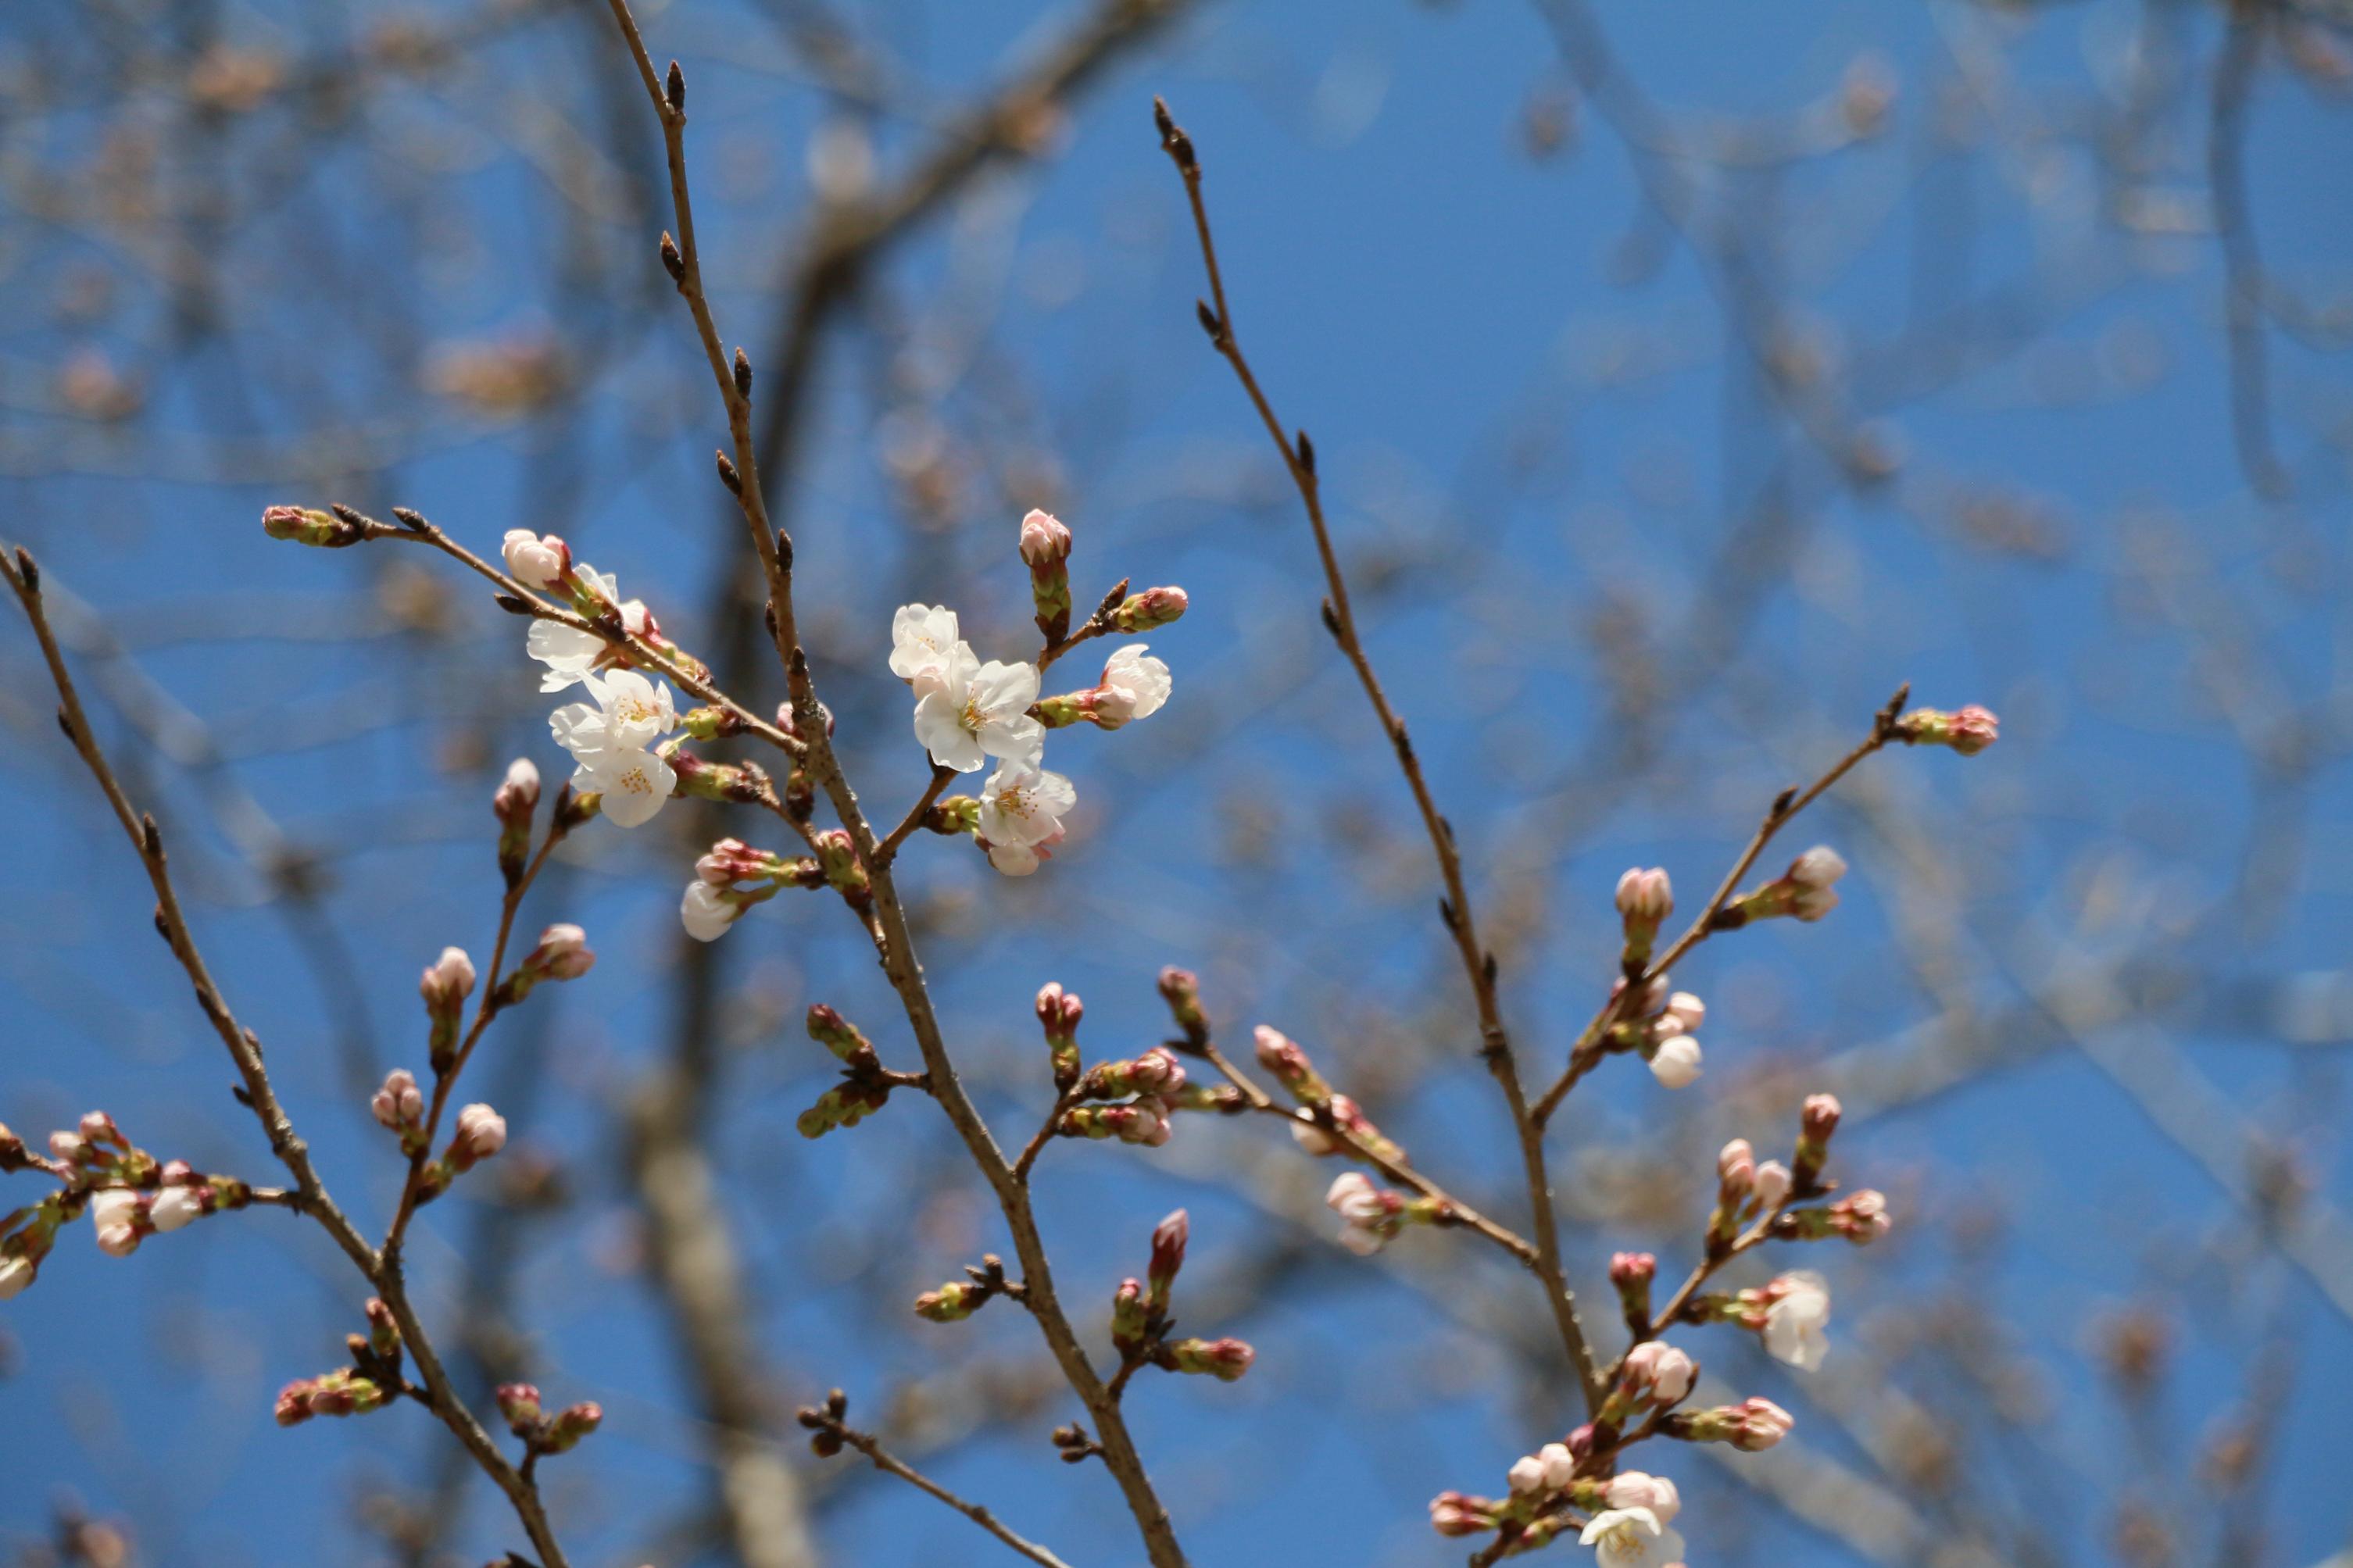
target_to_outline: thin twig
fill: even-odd
[[[1452,827],[1435,803],[1405,722],[1393,709],[1359,637],[1345,580],[1324,511],[1313,447],[1303,431],[1295,441],[1286,433],[1239,344],[1203,195],[1200,167],[1191,140],[1155,100],[1163,145],[1183,178],[1213,301],[1199,306],[1202,325],[1238,378],[1282,458],[1304,506],[1325,579],[1324,624],[1352,667],[1398,761],[1438,861],[1444,889],[1441,914],[1457,948],[1474,1001],[1482,1042],[1482,1056],[1505,1097],[1520,1147],[1532,1214],[1538,1275],[1568,1361],[1578,1380],[1588,1412],[1598,1408],[1605,1391],[1562,1266],[1557,1226],[1540,1122],[1531,1112],[1499,1005],[1496,961],[1480,940]]]
[[[878,851],[882,863],[886,865],[894,859],[899,849],[908,837],[921,826],[927,814],[949,784],[958,775],[955,770],[935,763],[928,786],[902,821],[881,844]]]
[[[1048,1568],[1071,1568],[1063,1560],[1050,1550],[1026,1539],[1006,1527],[987,1507],[965,1500],[889,1453],[873,1436],[828,1418],[819,1427],[866,1456],[878,1469],[899,1478],[965,1515],[1023,1558]]]
[[[258,1037],[238,1025],[197,949],[171,879],[161,831],[153,817],[137,813],[97,742],[42,605],[37,567],[28,552],[19,549],[12,559],[0,549],[0,569],[35,632],[61,701],[59,724],[92,774],[144,865],[156,897],[155,924],[195,987],[197,1002],[229,1052],[243,1082],[242,1097],[261,1123],[273,1152],[294,1177],[300,1210],[316,1219],[387,1303],[426,1384],[430,1406],[506,1495],[545,1568],[565,1568],[567,1562],[535,1489],[505,1458],[452,1388],[420,1321],[408,1303],[398,1268],[387,1268],[323,1186],[269,1078]]]

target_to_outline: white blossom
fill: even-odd
[[[971,650],[961,640],[957,615],[948,607],[912,604],[901,606],[894,615],[892,627],[893,649],[888,663],[892,674],[912,683],[920,696],[942,685],[959,655],[971,658]]]
[[[601,751],[641,751],[676,726],[675,700],[669,685],[629,669],[614,669],[600,677],[590,673],[581,679],[597,706],[574,702],[554,710],[549,721],[555,741],[578,758]]]
[[[1686,1087],[1701,1076],[1703,1053],[1695,1036],[1677,1033],[1660,1042],[1648,1064],[1659,1084],[1672,1089]]]
[[[1059,828],[1052,836],[1034,845],[1007,844],[991,844],[987,853],[992,867],[1004,875],[1022,877],[1033,874],[1044,860],[1050,858],[1051,849],[1062,840],[1064,834]]]
[[[1680,1534],[1665,1525],[1651,1507],[1610,1509],[1595,1516],[1581,1531],[1579,1543],[1595,1547],[1599,1568],[1668,1568],[1682,1562],[1685,1546]]]
[[[1817,1273],[1802,1271],[1785,1275],[1774,1283],[1778,1297],[1767,1307],[1762,1339],[1767,1352],[1783,1363],[1809,1372],[1820,1369],[1829,1349],[1827,1328],[1831,1314],[1831,1301],[1826,1281]]]
[[[633,827],[650,820],[671,795],[676,785],[676,773],[662,757],[646,750],[598,751],[580,757],[572,783],[577,790],[599,794],[602,814],[619,826]]]
[[[1147,644],[1134,644],[1117,649],[1107,661],[1089,710],[1101,728],[1112,730],[1156,712],[1167,700],[1174,685],[1167,664],[1146,654]]]
[[[89,1208],[99,1247],[111,1256],[122,1257],[136,1249],[139,1238],[134,1227],[140,1195],[127,1189],[110,1189],[96,1194]]]
[[[1651,1510],[1662,1525],[1671,1523],[1680,1510],[1679,1490],[1671,1479],[1637,1471],[1625,1471],[1607,1481],[1603,1497],[1609,1509],[1621,1510],[1646,1508]]]
[[[976,665],[968,647],[948,659],[944,669],[920,698],[913,714],[914,733],[938,764],[964,773],[979,771],[989,755],[1035,765],[1042,753],[1044,726],[1026,712],[1039,696],[1039,674],[1035,666],[992,661]]]
[[[569,561],[563,541],[552,535],[543,538],[525,529],[508,530],[503,539],[502,554],[509,574],[524,586],[535,589],[545,589],[555,585],[562,576]]]
[[[980,797],[977,824],[980,834],[993,847],[1018,847],[1035,850],[1057,841],[1064,831],[1060,819],[1075,806],[1075,791],[1068,777],[1039,767],[1034,762],[1006,759],[987,779]]]
[[[530,657],[549,666],[541,686],[542,691],[560,691],[582,680],[607,657],[608,646],[603,637],[560,622],[535,619],[526,634],[526,649]],[[620,607],[626,630],[642,631],[647,620],[641,600],[619,606],[617,576],[598,574],[584,562],[576,566],[577,576],[606,602]]]
[[[195,1190],[185,1186],[170,1186],[158,1193],[149,1208],[149,1219],[157,1233],[167,1233],[182,1227],[201,1215],[204,1212],[202,1201]]]
[[[728,930],[741,911],[735,903],[725,897],[723,888],[699,879],[688,884],[681,907],[681,921],[686,932],[699,942],[713,942]]]

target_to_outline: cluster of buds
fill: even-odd
[[[842,1079],[796,1120],[797,1131],[813,1140],[839,1128],[851,1127],[882,1107],[893,1089],[921,1082],[920,1075],[896,1073],[883,1067],[871,1044],[858,1027],[832,1007],[821,1004],[810,1006],[807,1018],[807,1033],[842,1063]]]
[[[1067,1464],[1077,1464],[1103,1452],[1102,1445],[1093,1439],[1082,1425],[1073,1422],[1058,1426],[1051,1431],[1050,1437],[1060,1458]]]
[[[161,1185],[150,1191],[120,1186],[101,1188],[90,1194],[89,1206],[98,1247],[111,1257],[127,1257],[149,1236],[173,1232],[206,1215],[245,1208],[251,1201],[251,1189],[246,1183],[230,1177],[198,1173],[186,1162],[175,1160],[163,1163],[156,1174]]]
[[[1049,983],[1039,991],[1034,1006],[1050,1056],[1052,1080],[1059,1093],[1068,1094],[1078,1085],[1083,1067],[1075,1034],[1083,1016],[1083,1004],[1077,994],[1066,992],[1059,983]]]
[[[1112,1140],[1151,1147],[1165,1145],[1172,1134],[1168,1106],[1156,1097],[1145,1096],[1123,1104],[1075,1107],[1065,1111],[1056,1123],[1057,1135],[1098,1141]]]
[[[1972,704],[1953,711],[1916,708],[1902,717],[1894,727],[1894,737],[1908,745],[1945,745],[1965,756],[1975,755],[1994,744],[1999,739],[1999,717],[1982,706]]]
[[[1797,1210],[1785,1215],[1776,1227],[1775,1234],[1797,1240],[1814,1240],[1836,1237],[1860,1247],[1885,1237],[1894,1226],[1883,1194],[1874,1189],[1862,1189],[1841,1198],[1827,1205]]]
[[[1836,885],[1848,869],[1844,859],[1828,847],[1816,846],[1795,858],[1782,877],[1730,902],[1714,918],[1713,927],[1721,930],[1736,929],[1755,920],[1786,915],[1809,923],[1821,919],[1840,903]]]
[[[446,947],[438,960],[423,971],[418,989],[429,1018],[428,1058],[436,1074],[446,1073],[455,1059],[463,1005],[476,985],[476,970],[469,955],[459,947]]]
[[[392,1070],[371,1100],[370,1109],[375,1121],[399,1137],[403,1153],[412,1155],[425,1148],[427,1137],[424,1122],[427,1108],[425,1097],[413,1073],[405,1068]]]
[[[1677,1413],[1662,1424],[1662,1432],[1686,1441],[1728,1443],[1744,1451],[1762,1451],[1777,1446],[1794,1427],[1794,1419],[1785,1409],[1765,1397],[1751,1397],[1737,1405],[1715,1407],[1706,1410]]]
[[[1758,1334],[1767,1352],[1785,1363],[1810,1372],[1819,1369],[1831,1347],[1827,1331],[1831,1315],[1831,1296],[1824,1278],[1808,1270],[1782,1273],[1764,1287],[1696,1297],[1683,1313],[1687,1321],[1731,1322]]]
[[[1718,1159],[1719,1191],[1706,1233],[1707,1256],[1719,1260],[1730,1255],[1745,1225],[1761,1215],[1777,1215],[1788,1200],[1794,1187],[1791,1169],[1778,1161],[1757,1162],[1752,1145],[1745,1139],[1733,1139],[1723,1147]]]
[[[845,1446],[844,1433],[847,1412],[847,1395],[840,1388],[831,1389],[823,1406],[804,1406],[796,1413],[799,1425],[813,1433],[810,1444],[812,1452],[822,1458],[838,1456]]]
[[[717,841],[696,861],[695,879],[687,885],[681,905],[681,923],[690,937],[710,942],[726,932],[747,910],[774,897],[786,887],[816,888],[826,885],[828,879],[826,865],[814,857],[787,858],[729,837]]]
[[[1615,1384],[1594,1419],[1597,1437],[1604,1431],[1613,1436],[1633,1416],[1651,1411],[1671,1409],[1688,1396],[1697,1379],[1698,1364],[1686,1352],[1662,1341],[1648,1340],[1634,1345],[1620,1362]]]
[[[1376,1184],[1359,1172],[1349,1171],[1335,1178],[1327,1193],[1326,1203],[1345,1222],[1338,1239],[1351,1251],[1362,1257],[1375,1254],[1409,1225],[1440,1226],[1452,1223],[1456,1216],[1452,1205],[1440,1198],[1408,1195]]]
[[[533,950],[491,995],[488,1004],[493,1012],[521,1002],[540,984],[550,981],[568,981],[587,973],[596,962],[596,954],[588,948],[585,931],[577,924],[557,923],[544,928]]]
[[[1019,527],[1018,551],[1031,576],[1036,625],[1050,645],[1059,643],[1068,635],[1073,609],[1067,563],[1073,545],[1070,529],[1043,510],[1031,510],[1023,519]]]
[[[275,1420],[280,1426],[292,1426],[316,1416],[349,1416],[381,1408],[394,1394],[386,1386],[352,1369],[339,1369],[318,1377],[290,1382],[280,1392],[275,1404]]]
[[[543,787],[538,769],[527,757],[512,761],[493,795],[492,809],[500,828],[497,847],[498,862],[505,886],[512,890],[521,881],[527,861],[533,819]],[[565,829],[564,813],[558,810],[555,825],[558,831]]]
[[[1672,1089],[1686,1088],[1702,1075],[1704,1055],[1696,1034],[1706,1016],[1705,1004],[1696,994],[1671,990],[1669,977],[1663,972],[1646,980],[1622,975],[1612,984],[1613,1020],[1600,1047],[1609,1051],[1630,1051],[1641,1056],[1661,1086]]]
[[[966,1281],[952,1281],[918,1296],[913,1309],[918,1316],[935,1322],[953,1322],[968,1318],[989,1300],[1001,1295],[1019,1300],[1023,1290],[1019,1283],[1007,1279],[1001,1258],[992,1254],[984,1256],[981,1265],[965,1267]]]
[[[60,1173],[131,1184],[143,1184],[158,1168],[153,1158],[132,1143],[107,1112],[96,1110],[82,1116],[74,1129],[53,1131],[48,1139],[50,1156]],[[16,1151],[12,1163],[23,1161],[22,1142],[9,1133],[6,1142]]]
[[[1146,1096],[1161,1102],[1186,1085],[1186,1069],[1166,1047],[1155,1047],[1133,1058],[1099,1064],[1086,1073],[1075,1090],[1079,1098],[1099,1101]],[[1057,1058],[1058,1077],[1061,1064]]]
[[[570,1450],[601,1424],[601,1406],[593,1402],[579,1402],[550,1415],[543,1410],[540,1391],[530,1384],[516,1383],[500,1385],[494,1397],[510,1430],[525,1443],[527,1451],[535,1454],[560,1454]]]
[[[428,1202],[445,1194],[459,1176],[504,1149],[509,1132],[505,1121],[489,1104],[477,1102],[463,1107],[457,1116],[452,1136],[442,1155],[421,1168],[418,1177],[418,1203]],[[404,1146],[409,1141],[404,1132]]]
[[[1170,1372],[1214,1376],[1228,1383],[1240,1378],[1254,1363],[1254,1348],[1239,1339],[1166,1339],[1172,1321],[1174,1286],[1186,1258],[1189,1239],[1189,1222],[1186,1210],[1172,1211],[1154,1230],[1146,1279],[1124,1279],[1113,1295],[1111,1315],[1111,1337],[1125,1365],[1150,1364]]]
[[[1639,976],[1650,961],[1661,924],[1672,912],[1673,901],[1669,874],[1662,868],[1632,868],[1624,872],[1616,886],[1615,901],[1623,927],[1622,968],[1628,976]]]

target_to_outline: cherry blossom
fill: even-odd
[[[1096,725],[1112,731],[1156,712],[1166,701],[1174,686],[1169,668],[1163,660],[1147,656],[1145,644],[1132,644],[1118,648],[1106,662],[1099,685],[1091,695],[1087,710]]]
[[[894,615],[892,627],[893,649],[888,664],[892,674],[912,683],[919,695],[926,694],[942,685],[958,658],[971,658],[971,649],[961,641],[957,615],[947,607],[912,604],[901,606]]]
[[[1599,1568],[1664,1568],[1682,1563],[1685,1545],[1680,1534],[1666,1525],[1650,1506],[1607,1510],[1592,1518],[1578,1536],[1581,1544],[1596,1547]]]
[[[539,536],[525,529],[508,530],[502,542],[502,556],[510,575],[525,587],[543,590],[556,585],[570,566],[568,546],[556,535]]]
[[[913,717],[914,733],[938,764],[964,773],[979,771],[990,756],[1035,764],[1042,753],[1044,726],[1027,712],[1039,697],[1039,675],[1035,666],[992,661],[976,665],[968,647],[953,656],[918,701]]]
[[[1060,820],[1075,805],[1075,790],[1068,777],[1039,767],[1034,761],[1006,759],[984,784],[977,815],[978,830],[994,850],[998,847],[1019,847],[1037,852],[1060,840],[1064,831]]]
[[[685,931],[695,940],[707,942],[714,941],[729,930],[743,910],[740,904],[728,897],[726,889],[698,878],[687,885],[680,912]]]
[[[111,1189],[98,1193],[91,1200],[90,1212],[99,1248],[112,1257],[125,1257],[136,1249],[140,1240],[136,1226],[140,1202],[138,1193],[124,1189]]]
[[[1671,1089],[1687,1087],[1701,1076],[1703,1054],[1697,1038],[1688,1034],[1674,1034],[1659,1042],[1649,1061],[1653,1076],[1661,1085]]]
[[[580,757],[572,783],[577,791],[596,793],[601,798],[602,814],[620,827],[635,827],[651,819],[674,792],[677,775],[668,762],[649,750],[597,751]]]
[[[1767,1352],[1783,1363],[1809,1372],[1820,1369],[1830,1347],[1826,1329],[1831,1310],[1827,1282],[1817,1273],[1799,1271],[1781,1276],[1770,1285],[1761,1337]]]
[[[550,729],[557,742],[578,759],[601,751],[642,751],[676,726],[675,700],[670,686],[632,670],[615,669],[603,676],[586,675],[581,679],[597,706],[575,702],[556,709],[550,718]]]

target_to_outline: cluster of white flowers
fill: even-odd
[[[946,607],[911,603],[894,615],[890,668],[914,692],[913,731],[934,763],[958,773],[976,773],[997,760],[979,795],[975,826],[995,868],[1009,876],[1029,876],[1064,837],[1063,818],[1075,807],[1076,789],[1065,775],[1045,769],[1042,760],[1047,725],[1033,712],[1039,701],[1041,674],[1038,665],[983,661],[961,635],[957,615]],[[1150,715],[1166,703],[1173,685],[1168,667],[1136,643],[1113,652],[1096,688],[1071,700],[1072,710],[1108,730]]]

